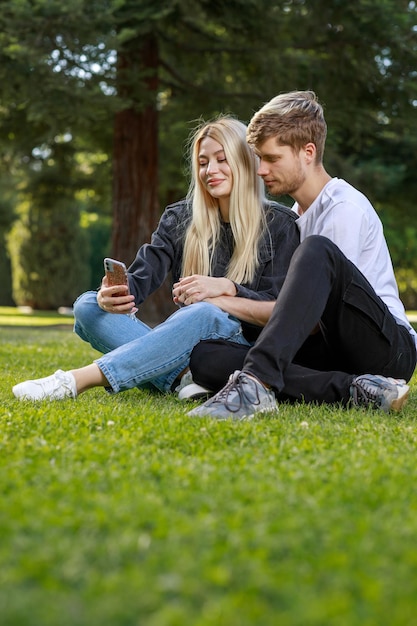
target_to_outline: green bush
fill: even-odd
[[[417,310],[417,271],[410,269],[400,269],[396,271],[396,276],[399,288],[401,298],[407,310]]]
[[[12,296],[12,288],[10,260],[6,245],[6,237],[14,218],[14,207],[16,195],[15,189],[16,189],[15,181],[4,175],[0,177],[0,274],[1,278],[0,285],[0,306],[9,306],[14,304]]]
[[[413,310],[417,308],[417,228],[409,224],[407,218],[397,209],[386,207],[379,207],[380,216],[384,226],[384,231],[395,270],[397,282],[399,288],[400,296],[407,310]]]
[[[12,306],[14,303],[12,295],[11,266],[6,247],[6,239],[4,233],[0,232],[0,249],[0,276],[3,278],[0,282],[0,306]]]
[[[88,248],[88,239],[80,223],[81,202],[75,198],[82,182],[77,172],[74,146],[64,138],[43,149],[34,159],[28,171],[28,175],[20,194],[20,205],[16,208],[19,217],[11,229],[8,240],[12,271],[13,298],[17,305],[24,305],[43,310],[57,309],[61,306],[71,306],[75,298],[89,285]]]
[[[82,214],[81,222],[85,236],[88,240],[88,248],[89,254],[87,262],[88,263],[90,280],[87,288],[92,289],[97,289],[101,283],[104,271],[103,268],[103,259],[110,255],[111,243],[111,217],[106,215],[100,215],[96,213],[87,212]]]
[[[30,206],[27,214],[14,224],[9,237],[9,248],[12,267],[13,297],[17,305],[25,305],[37,309],[47,310],[56,309],[61,306],[71,306],[75,298],[88,287],[90,275],[87,263],[88,253],[87,237],[79,225],[80,219],[78,208],[73,199],[57,198],[53,207],[34,205]]]

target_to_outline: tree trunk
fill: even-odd
[[[147,38],[131,43],[128,50],[119,54],[118,61],[119,96],[133,98],[133,94],[124,85],[128,84],[128,74],[133,71],[142,72],[147,69],[146,87],[152,99],[143,105],[143,101],[119,112],[115,115],[113,161],[113,208],[112,253],[113,257],[123,261],[128,265],[134,260],[138,248],[144,243],[149,242],[160,216],[157,191],[158,187],[158,115],[156,105],[156,99],[158,83],[158,49],[156,39],[151,34]],[[171,299],[169,286],[165,284],[141,306],[140,312],[141,318],[152,324],[162,321],[174,308]]]

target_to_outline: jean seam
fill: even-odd
[[[186,361],[185,368],[189,363],[192,349],[183,352],[171,361],[166,361],[163,365],[153,369],[148,370],[142,374],[137,378],[133,377],[127,380],[123,380],[121,384],[117,382],[114,376],[106,364],[102,362],[102,357],[94,361],[98,366],[107,379],[112,388],[114,393],[120,392],[122,386],[127,389],[132,388],[140,384],[151,381],[160,376],[164,376],[170,373],[179,367],[181,363]],[[225,339],[229,341],[235,341],[244,345],[251,345],[246,341],[240,327],[232,336],[225,337],[216,332],[212,332],[207,336],[201,337],[201,341],[209,339]],[[170,385],[167,382],[165,391],[169,390]],[[166,370],[165,372],[157,371],[162,369]],[[136,383],[131,385],[132,380]],[[126,384],[130,386],[125,387]]]

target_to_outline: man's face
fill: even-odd
[[[306,180],[306,173],[304,168],[304,164],[300,156],[302,151],[294,152],[290,146],[280,145],[277,142],[275,137],[271,137],[254,149],[260,160],[260,164],[257,173],[263,180],[270,194],[278,196],[281,195],[287,195],[294,196]]]

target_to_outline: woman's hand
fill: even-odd
[[[205,300],[206,298],[215,297],[223,295],[231,296],[235,296],[237,292],[235,285],[231,280],[223,277],[211,277],[199,275],[193,275],[183,278],[181,278],[179,282],[175,283],[173,289],[173,299],[176,304],[183,305],[188,305]]]
[[[107,279],[105,276],[102,280],[102,284],[100,289],[97,293],[97,302],[99,307],[103,310],[109,313],[129,314],[137,311],[134,300],[134,296],[128,293],[128,287],[125,285],[120,285],[108,286]]]

